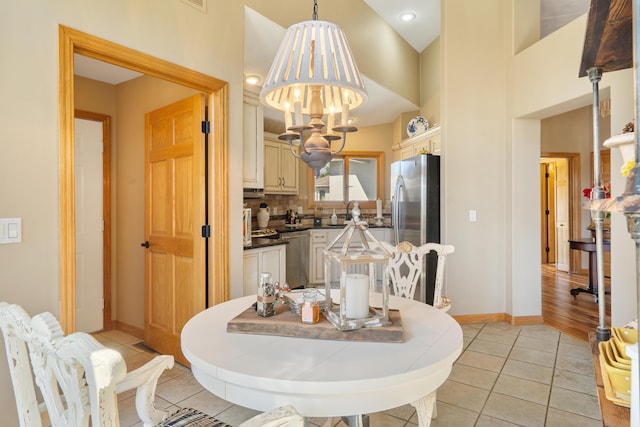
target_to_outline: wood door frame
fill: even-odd
[[[111,305],[111,197],[111,117],[107,115],[76,109],[74,113],[74,118],[87,120],[101,122],[102,126],[103,147],[102,162],[102,173],[103,183],[102,187],[103,195],[102,199],[103,203],[103,296],[104,303],[103,312],[103,330],[112,330]]]
[[[207,142],[210,146],[210,190],[215,197],[210,197],[217,203],[210,203],[210,224],[214,224],[220,232],[217,239],[209,239],[212,246],[209,256],[210,267],[209,272],[209,306],[229,299],[229,279],[228,186],[228,83],[206,75],[71,28],[59,24],[59,97],[58,101],[59,115],[59,251],[60,323],[67,333],[75,331],[76,278],[75,273],[75,257],[76,243],[75,226],[74,119],[75,106],[74,97],[74,53],[79,54],[126,68],[203,92],[208,95],[207,104],[211,113],[211,137]]]
[[[542,152],[540,155],[541,158],[563,158],[567,159],[569,168],[569,216],[570,220],[569,229],[569,239],[578,239],[581,237],[580,230],[582,229],[581,216],[581,206],[580,202],[582,195],[580,173],[580,153],[566,152]],[[576,251],[570,251],[569,262],[569,271],[576,271],[576,267],[580,266],[581,262],[581,254]]]

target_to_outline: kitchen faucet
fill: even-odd
[[[345,221],[348,221],[352,219],[351,213],[349,207],[349,206],[355,202],[356,201],[352,200],[348,202],[346,206],[346,212]]]

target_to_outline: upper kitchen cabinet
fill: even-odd
[[[254,189],[263,189],[265,185],[264,176],[264,150],[263,146],[264,130],[263,108],[259,101],[259,94],[245,90],[243,100],[243,188]]]
[[[289,144],[279,141],[276,134],[265,133],[264,140],[264,189],[266,194],[298,194],[299,188],[299,164],[298,159],[293,156],[290,150]]]
[[[393,152],[392,157],[392,161],[402,160],[406,158],[414,156],[424,152],[435,155],[440,155],[440,149],[441,145],[440,140],[440,126],[427,130],[426,132],[404,140],[399,144],[392,147]]]

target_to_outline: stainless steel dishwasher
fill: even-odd
[[[280,232],[280,238],[289,242],[286,246],[286,279],[288,286],[292,289],[306,287],[308,280],[308,260],[310,248],[309,247],[309,230],[302,231]]]

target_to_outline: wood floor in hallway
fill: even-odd
[[[588,340],[588,334],[595,331],[599,323],[598,310],[598,305],[592,295],[585,293],[581,293],[575,298],[569,293],[572,288],[587,288],[588,278],[586,274],[572,274],[557,270],[554,264],[542,264],[542,312],[544,324],[557,329],[564,333],[583,339]],[[610,299],[607,294],[606,303],[606,324],[610,328]],[[605,288],[609,291],[610,279],[605,278]]]

